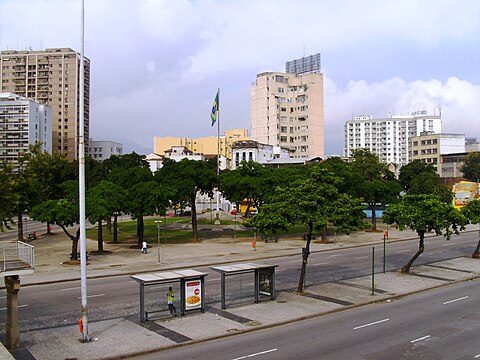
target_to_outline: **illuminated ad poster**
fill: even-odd
[[[201,298],[202,294],[201,283],[200,279],[195,280],[185,281],[185,300],[186,310],[199,309],[201,308],[202,300]]]
[[[454,199],[454,207],[458,208],[464,206],[474,199],[478,198],[478,183],[474,182],[460,181],[462,182],[457,183],[453,185]]]

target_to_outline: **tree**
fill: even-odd
[[[114,213],[122,211],[124,209],[126,201],[126,195],[124,190],[119,186],[106,180],[103,180],[96,186],[87,191],[86,200],[87,218],[93,223],[98,223],[98,252],[101,253],[104,251],[103,246],[103,241],[102,220],[109,219]],[[114,238],[114,242],[116,242],[116,224],[115,224]]]
[[[0,231],[4,232],[5,228],[10,229],[14,222],[13,218],[16,214],[12,211],[17,201],[17,195],[14,190],[15,186],[13,174],[13,170],[12,165],[7,163],[3,162],[0,168]]]
[[[156,172],[155,177],[159,183],[172,191],[170,199],[177,204],[191,205],[191,214],[193,239],[198,241],[198,230],[196,212],[196,206],[195,202],[197,194],[208,194],[211,198],[213,195],[213,189],[217,186],[218,180],[216,174],[215,164],[213,162],[192,160],[184,158],[178,162],[168,159],[164,159],[162,168]]]
[[[377,155],[372,153],[365,149],[359,149],[354,152],[354,160],[352,164],[353,169],[358,175],[357,188],[356,186],[357,196],[364,199],[372,213],[372,230],[376,232],[376,206],[379,204],[387,204],[396,201],[401,190],[401,186],[388,169],[386,165],[381,163]]]
[[[30,214],[33,220],[55,224],[61,227],[64,232],[72,241],[72,247],[71,260],[78,260],[78,242],[80,234],[80,230],[79,227],[74,235],[70,234],[67,227],[72,226],[79,223],[78,185],[77,180],[72,180],[62,183],[60,187],[64,195],[61,199],[55,200],[48,200],[33,207]]]
[[[144,238],[144,216],[153,215],[160,209],[164,209],[168,200],[168,194],[164,193],[161,187],[156,181],[150,181],[148,182],[141,182],[129,188],[127,192],[129,200],[128,209],[133,218],[137,220],[137,244],[140,248]]]
[[[406,194],[413,195],[426,194],[430,194],[438,196],[440,200],[448,204],[451,204],[453,199],[453,193],[449,187],[442,184],[440,176],[436,173],[426,172],[422,172],[412,179]]]
[[[467,180],[472,181],[478,182],[480,178],[480,152],[472,152],[468,154],[467,153],[464,164],[461,169],[463,175]]]
[[[470,201],[467,205],[462,208],[461,211],[463,213],[470,223],[474,224],[474,223],[479,225],[480,228],[480,201],[480,200],[476,200]],[[480,256],[480,229],[479,230],[479,240],[476,248],[472,254],[473,259],[474,258],[479,258]]]
[[[413,180],[419,175],[423,173],[436,174],[436,171],[434,166],[423,161],[418,159],[417,159],[401,167],[399,174],[399,180],[402,187],[405,191],[408,191]]]
[[[463,230],[467,220],[458,210],[440,200],[438,196],[421,194],[419,195],[407,195],[403,196],[400,202],[389,206],[383,214],[383,221],[388,224],[395,224],[401,232],[407,228],[417,232],[419,239],[419,248],[417,252],[406,265],[402,267],[402,273],[409,273],[411,267],[414,262],[424,251],[424,237],[426,233],[433,231],[438,235],[444,235],[448,241],[453,233],[458,234],[458,230]]]
[[[339,179],[323,170],[317,168],[312,171],[310,176],[305,179],[300,179],[286,187],[276,187],[275,192],[263,206],[261,211],[246,223],[261,231],[271,231],[275,229],[287,229],[296,225],[306,225],[308,230],[305,248],[302,249],[302,267],[297,292],[303,292],[305,273],[309,255],[313,231],[315,226],[323,226],[331,221],[344,231],[350,231],[362,222],[364,214],[359,200],[355,200],[344,193],[340,195],[336,186]]]

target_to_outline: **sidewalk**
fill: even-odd
[[[21,344],[37,359],[102,359],[124,357],[129,354],[139,354],[177,345],[189,341],[199,341],[267,327],[374,302],[393,298],[414,292],[480,276],[480,260],[464,257],[412,268],[412,272],[420,276],[407,276],[394,271],[375,275],[376,293],[371,295],[371,277],[367,276],[308,287],[303,295],[280,291],[275,301],[265,301],[229,307],[225,310],[220,310],[220,304],[216,304],[207,309],[205,313],[191,313],[186,316],[147,322],[144,327],[138,323],[138,314],[123,318],[91,323],[89,332],[94,341],[84,344],[79,342],[80,334],[77,325],[21,333]],[[152,247],[147,255],[121,244],[106,244],[105,249],[114,252],[109,255],[89,255],[87,273],[89,278],[95,277],[163,271],[176,268],[192,268],[214,264],[261,260],[273,256],[298,255],[299,262],[304,241],[299,239],[280,239],[278,243],[257,242],[257,250],[253,251],[250,239],[213,239],[193,244],[171,245],[161,245],[160,250],[161,265],[157,264],[158,254],[156,247]],[[79,279],[80,271],[79,266],[67,266],[60,264],[67,260],[71,242],[58,232],[50,237],[43,236],[32,242],[36,252],[36,270],[34,274],[20,278],[23,285]],[[332,244],[312,243],[312,252],[378,243],[383,243],[383,232],[358,232],[351,235],[338,236]],[[389,241],[398,241],[410,238],[416,238],[416,234],[389,229]],[[96,250],[96,242],[88,240],[87,251]],[[384,230],[384,224],[378,228]]]

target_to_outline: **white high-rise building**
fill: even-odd
[[[410,115],[391,115],[386,118],[374,118],[370,116],[357,117],[352,120],[346,121],[345,126],[345,141],[344,156],[351,157],[355,149],[366,149],[378,155],[380,160],[385,163],[392,163],[402,166],[409,162],[409,139],[413,136],[418,136],[423,132],[441,133],[441,115],[427,115],[426,111],[417,111]]]
[[[23,152],[28,152],[29,145],[33,145],[37,143],[41,143],[41,150],[50,153],[52,152],[52,110],[50,106],[39,104],[39,103],[12,93],[0,93],[0,161],[11,162],[14,166],[18,164],[18,156]]]

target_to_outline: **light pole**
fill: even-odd
[[[154,220],[154,222],[158,224],[156,225],[157,229],[157,259],[159,265],[161,263],[160,250],[160,223],[162,223],[162,220]]]

